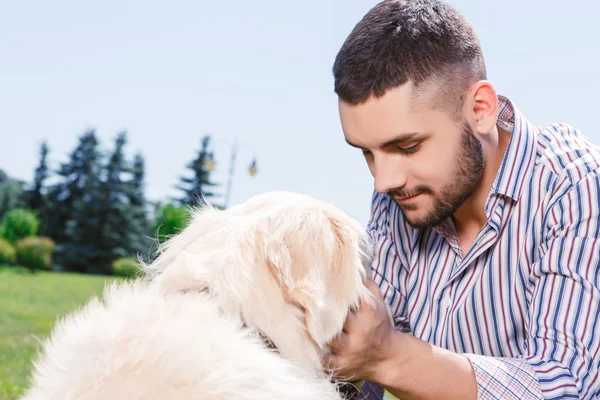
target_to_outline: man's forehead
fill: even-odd
[[[346,102],[342,99],[338,99],[340,113],[348,116],[365,117],[376,117],[380,116],[384,117],[390,114],[396,114],[401,113],[407,115],[414,113],[425,112],[434,109],[436,104],[439,103],[439,97],[442,91],[438,83],[432,82],[425,82],[417,86],[410,82],[389,90],[381,96],[370,96],[365,102],[358,104],[353,104]]]
[[[366,102],[359,104],[351,104],[339,99],[339,111],[343,129],[351,131],[369,129],[373,129],[377,127],[383,128],[387,125],[397,126],[398,125],[412,125],[422,112],[430,112],[431,110],[422,99],[422,96],[414,96],[414,91],[412,87],[408,86],[403,86],[390,90],[380,97],[370,97]]]

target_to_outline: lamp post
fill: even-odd
[[[252,144],[248,143],[238,143],[237,138],[232,142],[223,139],[219,139],[215,142],[222,142],[228,145],[231,151],[228,178],[224,206],[226,209],[229,205],[231,197],[232,185],[238,150],[244,147],[250,147],[254,153],[252,161],[248,167],[248,172],[251,177],[254,177],[258,171],[257,165],[256,150]],[[204,163],[206,170],[210,172],[215,168],[216,164],[212,151],[207,156]]]

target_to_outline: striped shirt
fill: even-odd
[[[463,254],[450,219],[437,228],[416,229],[406,223],[397,204],[386,194],[374,193],[368,229],[375,244],[374,277],[395,317],[396,327],[434,345],[465,355],[473,365],[480,399],[600,399],[599,360],[600,336],[600,150],[577,130],[564,124],[554,124],[541,128],[529,123],[508,98],[499,95],[500,107],[498,126],[513,134],[484,208],[488,219],[469,251]]]

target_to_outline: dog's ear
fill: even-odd
[[[366,237],[356,225],[325,214],[325,213],[304,214],[291,230],[281,225],[274,225],[273,235],[266,243],[267,267],[281,289],[287,301],[293,303],[303,310],[307,329],[312,339],[321,349],[326,350],[328,342],[341,331],[346,317],[350,309],[356,306],[361,298],[370,295],[362,283],[367,273],[363,265],[366,254],[362,253],[367,247],[364,242]]]
[[[370,276],[370,271],[367,267],[370,256],[366,232],[357,222],[347,217],[341,217],[337,216],[328,216],[328,221],[333,234],[333,240],[331,249],[333,261],[328,268],[323,270],[324,291],[320,301],[313,301],[312,306],[307,309],[307,326],[312,337],[323,350],[330,340],[340,333],[349,311],[356,308],[362,300],[368,302],[373,298],[364,285],[364,280]]]

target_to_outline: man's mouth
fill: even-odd
[[[418,194],[413,194],[415,195],[400,197],[402,196],[395,196],[395,199],[399,202],[403,203],[411,201],[415,199],[421,195],[423,193],[416,193]]]

